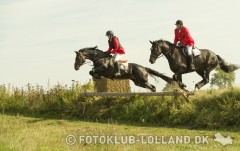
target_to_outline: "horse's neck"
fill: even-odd
[[[90,53],[94,54],[96,51],[97,55],[91,55],[93,56],[90,55],[88,59],[94,62],[95,61],[106,57],[104,53],[100,51],[94,50],[92,50],[94,51]]]
[[[175,61],[176,61],[177,58],[181,56],[180,55],[179,50],[175,48],[170,48],[174,50],[170,50],[170,49],[167,51],[166,52],[164,55],[170,62]]]

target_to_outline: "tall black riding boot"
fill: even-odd
[[[115,70],[116,70],[115,75],[117,77],[121,76],[120,69],[120,67],[118,62],[117,60],[114,64]]]
[[[193,56],[191,55],[189,56],[188,57],[188,64],[189,62],[188,66],[189,70],[195,70],[195,67],[193,63]]]

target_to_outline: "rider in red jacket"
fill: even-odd
[[[178,46],[185,46],[187,48],[188,56],[187,58],[188,62],[188,67],[190,70],[194,70],[195,68],[194,64],[193,63],[192,49],[194,45],[194,41],[190,34],[189,30],[184,26],[183,27],[183,22],[181,20],[177,20],[175,26],[176,24],[175,34],[174,43]]]
[[[122,57],[125,53],[124,49],[120,43],[118,39],[111,30],[110,30],[106,32],[106,36],[108,37],[108,41],[109,47],[107,51],[109,53],[115,54],[113,55],[114,59],[114,66],[116,71],[115,75],[116,77],[121,76],[119,64],[118,62]]]

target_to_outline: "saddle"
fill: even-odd
[[[128,69],[128,60],[120,60],[118,61],[120,69],[123,70],[127,71]],[[114,63],[114,58],[111,58],[113,65]]]
[[[193,47],[192,51],[193,53],[193,57],[196,57],[200,55],[201,53],[201,52],[198,48],[194,47]],[[187,58],[188,54],[187,49],[186,47],[182,47],[181,50],[185,57],[186,56]]]
[[[129,61],[127,60],[119,60],[119,62],[118,60],[119,64],[126,63]]]

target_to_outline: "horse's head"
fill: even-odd
[[[170,45],[169,47],[170,42],[162,40],[157,40],[159,41],[150,41],[150,42],[152,45],[151,50],[150,48],[151,52],[151,53],[149,61],[152,64],[154,64],[157,59],[158,57],[159,59],[159,56],[163,54],[163,55],[167,54],[170,50]]]
[[[151,53],[149,61],[151,64],[154,64],[156,60],[162,53],[162,49],[158,42],[159,41],[150,41],[150,42],[152,45],[151,50],[150,48],[151,52]]]
[[[79,69],[84,63],[86,59],[88,59],[92,61],[96,60],[100,58],[108,57],[107,54],[102,51],[97,49],[97,46],[93,47],[91,47],[80,49],[79,51],[75,51],[76,55],[75,62],[74,66],[75,70],[79,70]]]
[[[82,53],[79,49],[79,51],[75,51],[76,55],[74,66],[75,70],[79,70],[80,66],[82,66],[84,63],[86,59],[86,58],[83,53],[83,51]]]

